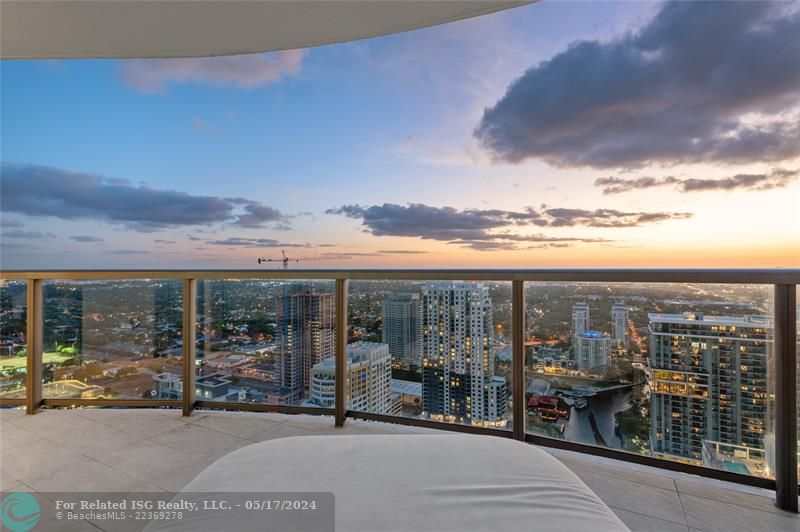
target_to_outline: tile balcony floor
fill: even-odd
[[[46,410],[34,416],[25,416],[23,409],[0,409],[0,489],[42,492],[73,491],[178,491],[209,464],[232,450],[256,442],[289,436],[323,434],[378,434],[439,432],[429,429],[348,419],[344,428],[335,428],[331,417],[253,413],[198,411],[186,419],[175,410],[99,409]],[[800,531],[800,516],[779,511],[773,504],[774,492],[566,451],[547,450],[584,480],[633,531]]]

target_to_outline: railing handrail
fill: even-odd
[[[800,284],[800,269],[584,269],[555,268],[551,269],[295,269],[291,270],[243,269],[138,269],[6,270],[0,271],[0,280],[111,280],[162,279],[255,280],[288,279],[331,280],[341,279],[358,280],[451,280],[589,282],[715,283],[726,284]]]

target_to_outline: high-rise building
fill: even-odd
[[[423,316],[423,411],[433,419],[482,425],[502,425],[506,424],[507,402],[507,392],[505,378],[494,376],[493,343],[493,311],[488,287],[480,283],[455,282],[429,284],[422,290]]]
[[[608,334],[591,331],[587,331],[575,337],[575,354],[579,370],[587,370],[608,364],[608,356],[612,343],[612,339]]]
[[[309,385],[311,368],[321,361],[335,355],[335,322],[334,317],[335,301],[333,292],[321,292],[308,285],[298,284],[288,288],[277,300],[277,376],[281,387],[290,390],[292,402],[297,402],[306,396],[306,391]]]
[[[612,306],[611,314],[612,336],[616,344],[617,348],[628,348],[628,309],[627,305],[614,303]]]
[[[357,342],[348,345],[348,368],[346,373],[348,380],[345,387],[348,393],[347,408],[351,410],[388,415],[393,413],[391,382],[391,358],[388,345],[381,343]],[[335,407],[335,358],[328,358],[313,366],[311,372],[310,399],[306,404],[330,408]]]
[[[771,323],[768,318],[757,316],[736,317],[720,316],[705,316],[699,312],[678,314],[650,314],[650,364],[652,371],[651,394],[651,444],[653,452],[698,460],[704,459],[704,452],[722,450],[738,457],[744,456],[751,460],[764,457],[766,423],[768,418],[768,346]]]
[[[584,302],[579,303],[574,303],[572,311],[572,332],[573,338],[578,336],[590,330],[590,313],[588,304]]]
[[[422,354],[422,304],[418,293],[393,293],[382,302],[382,342],[389,345],[389,351],[393,358],[402,359],[409,364],[420,366]]]

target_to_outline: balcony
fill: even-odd
[[[580,12],[533,0],[262,2],[3,2],[2,42],[4,113],[1,256],[0,292],[0,487],[56,501],[52,492],[187,491],[201,479],[227,475],[209,489],[302,485],[336,494],[336,526],[341,530],[480,530],[549,527],[551,515],[584,525],[556,529],[639,530],[798,530],[798,433],[797,236],[797,87],[787,81],[786,52],[800,47],[800,10],[772,3],[679,3],[589,8]],[[588,270],[293,270],[308,261],[327,261],[334,268],[579,264]],[[601,270],[602,264],[773,266],[775,270]],[[9,525],[17,499],[1,494],[0,519],[6,529],[33,528],[26,515]],[[93,521],[75,523],[76,529],[117,529]],[[414,521],[375,526],[384,514]],[[372,526],[339,526],[341,514]],[[260,270],[200,270],[225,266],[256,267]],[[399,483],[395,498],[381,488]]]
[[[163,489],[178,490],[214,460],[249,443],[302,434],[467,433],[517,439],[543,447],[573,470],[633,529],[724,529],[752,521],[780,530],[800,527],[796,515],[775,509],[773,498],[791,511],[786,492],[796,502],[796,456],[786,456],[796,437],[796,404],[779,399],[794,390],[794,376],[776,382],[778,418],[762,420],[769,425],[769,442],[741,442],[767,450],[738,467],[734,454],[699,460],[701,439],[688,443],[683,435],[708,423],[696,417],[672,424],[670,455],[650,451],[652,436],[628,431],[650,417],[642,402],[651,392],[635,371],[649,372],[647,359],[618,353],[613,364],[600,370],[572,368],[567,360],[547,373],[523,362],[528,336],[525,308],[542,293],[551,298],[549,282],[559,281],[559,290],[592,292],[592,283],[621,292],[626,283],[693,283],[762,284],[774,292],[775,337],[795,337],[793,313],[794,287],[800,278],[797,271],[496,271],[280,270],[276,271],[98,271],[2,272],[2,335],[18,339],[18,355],[5,358],[2,397],[3,487],[44,492],[74,489],[104,491]],[[470,340],[483,331],[494,340],[473,343],[493,346],[492,356],[471,356],[487,366],[472,376],[458,372],[458,344],[437,350],[452,353],[448,392],[442,391],[444,366],[417,353],[388,352],[388,337],[372,338],[374,315],[390,322],[394,303],[408,320],[407,307],[442,296],[485,306],[480,315],[495,317],[483,327],[479,319],[445,338],[454,343],[468,330]],[[275,353],[305,340],[291,332],[307,328],[315,350],[331,349],[325,363],[301,363],[294,374]],[[644,396],[625,396],[631,408],[606,420],[594,397],[639,385],[644,384]],[[794,342],[775,345],[775,368],[794,368]],[[315,314],[311,325],[290,313],[299,308]],[[572,357],[572,351],[543,346],[549,356]],[[260,339],[247,325],[273,336]],[[479,392],[470,391],[490,376]],[[25,331],[10,331],[12,321]]]
[[[309,435],[427,434],[440,432],[433,429],[387,423],[348,419],[343,427],[336,427],[333,417],[268,413],[226,412],[198,410],[186,418],[178,410],[78,408],[63,410],[46,410],[34,416],[27,416],[22,409],[0,409],[3,473],[1,490],[8,491],[56,492],[76,490],[98,492],[177,491],[216,459],[234,450],[253,443],[285,437]],[[797,515],[777,510],[773,502],[774,493],[764,489],[702,478],[691,475],[558,449],[549,449],[550,453],[573,471],[606,502],[631,530],[753,530],[795,531],[800,524]]]

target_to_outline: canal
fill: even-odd
[[[588,406],[582,410],[572,409],[570,418],[566,425],[564,432],[564,438],[569,441],[597,445],[598,443],[594,433],[590,419],[590,414],[594,415],[596,426],[607,446],[613,448],[622,448],[622,443],[620,439],[615,433],[615,414],[630,408],[632,399],[632,392],[629,390],[608,395],[588,398]]]

